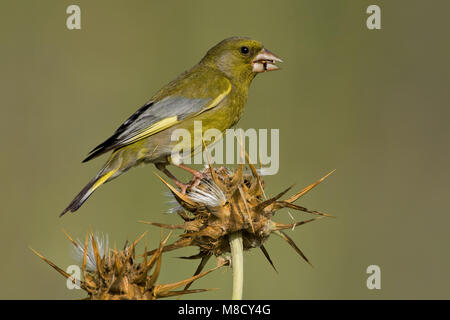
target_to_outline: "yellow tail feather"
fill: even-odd
[[[108,172],[99,178],[95,183],[89,190],[90,193],[94,192],[97,188],[103,184],[116,172],[117,172],[118,168],[117,168]]]

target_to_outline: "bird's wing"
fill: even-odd
[[[150,101],[143,106],[127,119],[115,132],[112,136],[94,148],[83,162],[86,162],[108,151],[122,147],[148,137],[168,128],[178,123],[183,120],[197,115],[215,107],[228,95],[231,90],[231,83],[227,80],[220,93],[211,98],[189,98],[181,96],[169,96],[156,102]]]

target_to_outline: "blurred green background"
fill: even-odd
[[[288,232],[316,267],[310,268],[281,238],[270,239],[266,246],[280,273],[275,273],[258,249],[245,255],[245,299],[335,299],[450,298],[449,209],[449,148],[450,90],[448,1],[239,1],[21,1],[3,0],[0,5],[1,65],[0,77],[2,134],[0,239],[2,288],[0,299],[71,299],[83,296],[82,292],[65,288],[65,280],[30,251],[31,246],[63,268],[73,263],[69,242],[60,230],[64,229],[75,238],[83,238],[89,228],[109,234],[110,243],[120,246],[149,229],[147,240],[149,247],[156,246],[160,236],[159,229],[139,224],[138,219],[177,224],[180,218],[166,213],[168,206],[164,187],[153,174],[154,166],[135,169],[97,191],[76,214],[69,214],[60,219],[58,215],[101,166],[105,158],[81,164],[88,151],[106,138],[130,115],[166,83],[199,61],[208,49],[224,38],[236,35],[250,36],[263,42],[265,46],[284,59],[281,71],[258,76],[252,84],[245,113],[238,126],[244,128],[280,128],[280,170],[278,175],[267,177],[268,195],[274,195],[294,182],[299,190],[336,167],[334,174],[300,201],[301,205],[336,215],[338,219],[323,219]],[[197,250],[191,248],[165,255],[160,282],[177,281],[193,274],[197,261],[177,260],[176,256],[192,254]],[[196,288],[221,288],[216,291],[189,296],[185,299],[217,299],[230,297],[232,272],[223,268],[195,283]],[[371,4],[381,5],[383,29],[373,32],[366,28],[366,7]],[[66,7],[72,4],[81,6],[82,30],[69,31],[66,27]],[[373,264],[381,266],[381,290],[368,290],[366,268]],[[290,222],[289,214],[283,211],[275,217],[277,221]],[[307,217],[296,212],[297,219]]]

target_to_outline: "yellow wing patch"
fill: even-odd
[[[137,135],[129,139],[124,141],[123,143],[128,144],[132,143],[136,141],[147,137],[155,134],[177,123],[177,116],[172,116],[174,117],[169,117],[159,121],[150,126],[149,128],[143,131]]]
[[[168,128],[178,123],[178,116],[171,116],[173,117],[168,117],[161,120],[155,123],[148,128],[144,130],[138,134],[120,143],[122,144],[127,145],[155,134]],[[213,108],[219,104],[230,92],[232,88],[231,84],[227,79],[227,89],[215,98],[205,107],[198,112],[194,114],[190,117],[196,116],[204,112]]]

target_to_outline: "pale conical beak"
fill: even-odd
[[[277,62],[283,62],[281,59],[271,52],[270,51],[263,48],[256,56],[253,60],[252,63],[253,66],[252,71],[256,73],[270,71],[277,70],[280,68],[274,64]]]

